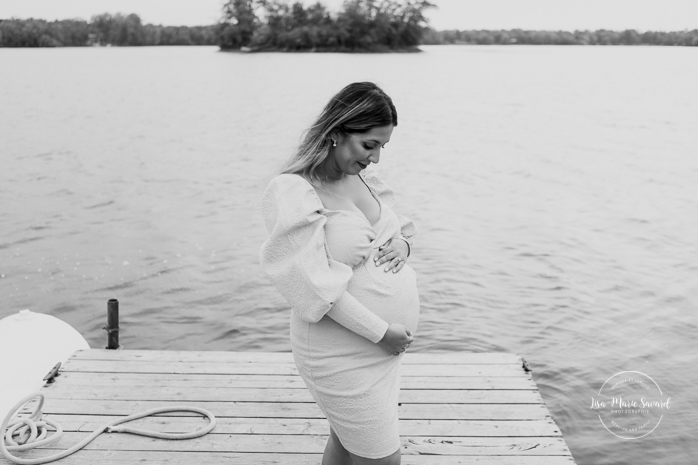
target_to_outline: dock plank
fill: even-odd
[[[194,388],[199,387],[221,387],[284,388],[307,389],[299,374],[283,375],[189,374],[170,374],[166,377],[156,373],[109,373],[79,372],[62,372],[59,378],[62,384],[68,384],[76,386],[116,386],[127,388],[145,386],[180,387]],[[401,382],[401,389],[431,389],[435,390],[446,389],[497,389],[501,390],[516,389],[528,390],[537,388],[529,373],[517,376],[503,377],[471,376],[434,377],[424,376],[403,376]]]
[[[327,421],[307,390],[295,367],[291,353],[270,353],[102,350],[77,351],[63,366],[55,383],[41,389],[46,397],[45,416],[61,424],[66,432],[59,442],[46,448],[21,454],[26,458],[44,456],[71,446],[108,421],[156,407],[193,406],[209,409],[218,419],[215,430],[199,439],[169,441],[115,433],[102,434],[84,450],[61,460],[62,464],[128,464],[137,462],[179,464],[319,464],[329,432]],[[504,353],[407,353],[403,362],[399,410],[403,465],[450,465],[457,464],[506,465],[568,465],[575,463],[559,429],[550,415],[530,373],[523,370],[520,356]],[[208,422],[198,414],[176,412],[149,417],[135,422],[129,426],[167,432],[188,432],[202,427]],[[6,459],[0,457],[0,465],[9,465]]]
[[[560,437],[560,431],[552,419],[542,420],[509,420],[503,421],[491,420],[487,421],[467,420],[433,420],[401,420],[400,428],[402,433],[409,436],[438,436],[487,437],[491,436],[508,437]],[[329,427],[325,419],[265,418],[245,418],[243,422],[238,418],[223,417],[217,419],[217,427],[209,434],[301,434],[328,435]],[[180,433],[192,431],[207,424],[207,419],[188,416],[152,416],[129,423],[133,427],[170,433]],[[53,414],[48,417],[62,425],[64,431],[77,432],[91,432],[100,427],[124,416],[62,415]]]
[[[269,435],[227,434],[208,435],[193,439],[170,441],[120,433],[107,433],[99,436],[85,447],[86,450],[121,450],[187,452],[243,452],[252,453],[261,451],[275,453],[306,453],[319,454],[324,451],[328,435]],[[547,437],[514,437],[477,438],[469,437],[413,437],[403,435],[401,439],[402,455],[519,455],[563,455],[569,452],[563,438]],[[52,448],[63,450],[85,439],[90,433],[66,432]]]
[[[198,406],[208,409],[218,417],[265,418],[325,418],[318,406],[314,403],[256,402],[240,402],[232,400],[225,402],[190,402],[178,400],[145,401],[141,400],[76,400],[52,399],[44,405],[44,413],[59,414],[128,415],[146,410],[171,406]],[[401,419],[456,419],[479,420],[541,420],[550,417],[545,405],[529,404],[403,404],[399,407],[399,415]]]
[[[103,386],[97,391],[91,386],[64,385],[56,383],[54,387],[47,388],[46,392],[54,399],[91,400],[107,398],[113,400],[159,400],[164,398],[190,402],[199,401],[205,402],[235,400],[239,402],[283,402],[294,403],[315,402],[307,389],[293,389],[277,388],[271,389],[219,387],[180,387],[140,386],[135,393],[118,386]],[[540,404],[542,400],[537,390],[460,390],[456,389],[442,390],[422,389],[418,390],[401,390],[399,401],[403,403],[466,403],[471,404],[492,403],[515,404]]]
[[[146,463],[150,465],[188,465],[195,464],[218,465],[318,465],[321,460],[321,454],[293,454],[247,453],[191,452],[173,454],[168,452],[154,451],[124,451],[112,450],[108,451],[84,450],[60,460],[60,465],[93,465],[97,462],[101,465],[121,465],[137,463]],[[401,461],[402,465],[560,465],[575,464],[571,456],[453,456],[405,455]],[[49,450],[28,453],[34,457],[48,455]]]
[[[140,350],[126,350],[120,351],[91,349],[76,352],[73,358],[83,360],[145,361],[149,363],[167,361],[216,363],[293,363],[293,357],[291,352],[239,352],[217,351],[162,351]],[[508,364],[521,365],[521,358],[515,354],[507,353],[455,353],[451,352],[439,353],[411,353],[403,359],[403,365],[422,364],[454,364],[467,365],[482,364],[487,365]]]
[[[62,369],[68,372],[144,373],[181,374],[238,374],[298,375],[297,370],[293,362],[272,363],[222,362],[211,362],[207,363],[170,361],[159,363],[148,363],[141,361],[115,361],[70,359],[64,365]],[[514,376],[521,371],[521,364],[477,365],[450,364],[443,366],[432,364],[412,364],[409,370],[403,370],[402,376],[409,377],[419,372],[419,376],[443,377],[460,376]]]

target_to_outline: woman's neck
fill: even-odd
[[[334,183],[341,182],[346,179],[347,175],[343,172],[337,167],[333,164],[334,158],[328,157],[325,161],[320,167],[320,179],[324,182]]]

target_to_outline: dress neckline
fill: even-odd
[[[362,182],[366,187],[373,198],[377,201],[379,208],[379,216],[377,220],[373,223],[371,223],[367,216],[361,211],[348,210],[344,209],[335,210],[329,209],[325,207],[315,188],[311,183],[306,180],[311,186],[314,193],[320,203],[323,207],[324,211],[340,213],[346,213],[351,214],[363,219],[368,225],[372,228],[380,222],[383,217],[383,204],[379,196],[376,195],[370,187],[364,180],[360,173],[357,175]]]
[[[379,197],[373,191],[370,187],[364,180],[360,173],[357,175],[362,182],[366,187],[371,195],[376,201],[379,207],[379,215],[376,221],[370,226],[373,226],[379,222],[383,216],[383,205]],[[370,225],[370,221],[366,215],[362,213],[362,214]]]

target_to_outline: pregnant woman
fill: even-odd
[[[374,83],[363,82],[350,84],[333,97],[305,135],[300,147],[266,189],[262,199],[262,212],[270,236],[262,246],[260,257],[263,269],[291,306],[291,343],[295,364],[311,394],[329,421],[330,435],[323,457],[322,465],[395,465],[400,463],[400,444],[398,426],[399,369],[402,357],[412,341],[418,325],[419,303],[415,273],[407,263],[415,230],[413,223],[392,211],[393,193],[369,166],[379,162],[381,149],[387,144],[397,123],[397,113],[391,99]]]

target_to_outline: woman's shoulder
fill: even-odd
[[[314,189],[310,182],[300,175],[288,173],[283,173],[277,175],[271,179],[266,189],[267,190],[279,191],[289,193],[295,193],[299,194],[306,193],[313,191],[314,193]]]
[[[267,198],[274,197],[278,202],[289,203],[303,204],[306,208],[316,210],[322,208],[322,204],[310,182],[300,175],[288,173],[283,173],[275,176],[269,183],[262,197]]]
[[[277,188],[281,187],[302,188],[312,188],[309,182],[303,177],[301,175],[289,173],[282,173],[273,177],[269,183],[269,186],[273,186]]]

